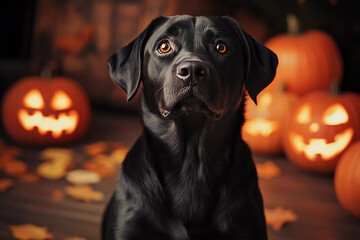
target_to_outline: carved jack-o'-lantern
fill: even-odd
[[[88,126],[90,114],[90,109],[87,97],[83,89],[75,82],[69,79],[57,77],[52,79],[42,79],[38,77],[27,77],[17,82],[6,94],[3,101],[3,109],[2,116],[6,131],[14,139],[21,143],[36,145],[44,145],[66,143],[77,139],[84,134]]]
[[[282,152],[282,138],[284,127],[282,126],[286,123],[292,109],[296,108],[299,99],[294,95],[290,93],[278,92],[271,93],[269,92],[262,92],[258,98],[258,104],[256,105],[251,101],[247,101],[246,106],[246,121],[242,129],[242,134],[244,139],[249,145],[251,149],[255,152],[267,154],[276,154]]]
[[[286,133],[284,144],[286,154],[290,160],[299,166],[306,169],[319,172],[328,173],[333,172],[340,156],[352,141],[356,141],[360,136],[360,117],[359,112],[360,96],[358,95],[349,93],[334,97],[329,95],[325,92],[315,92],[306,96],[292,118]]]

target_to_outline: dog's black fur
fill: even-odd
[[[109,63],[112,79],[126,91],[129,101],[134,95],[143,81],[142,110],[143,132],[129,152],[124,162],[114,195],[106,210],[103,221],[103,239],[132,240],[202,240],[251,239],[258,240],[267,239],[262,198],[259,190],[256,170],[248,147],[241,137],[240,129],[243,122],[244,88],[256,103],[256,95],[271,82],[275,74],[277,63],[276,55],[254,39],[238,26],[235,21],[227,17],[206,17],[177,16],[168,18],[162,17],[156,19],[132,42],[109,58]],[[172,45],[170,51],[162,54],[159,49],[163,43]],[[218,44],[227,46],[225,53],[217,52]]]

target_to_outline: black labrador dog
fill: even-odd
[[[110,57],[108,62],[112,79],[126,91],[129,100],[134,97],[142,80],[143,86],[143,93],[141,97],[142,121],[144,126],[143,132],[129,152],[123,164],[114,195],[106,210],[103,220],[103,239],[130,240],[203,240],[249,239],[260,240],[267,239],[266,227],[263,210],[262,196],[259,190],[256,169],[248,146],[242,139],[240,130],[243,123],[244,93],[245,88],[252,100],[256,102],[256,97],[272,80],[276,72],[277,58],[275,54],[258,42],[237,25],[235,21],[228,17],[209,17],[175,16],[157,18],[133,41]]]

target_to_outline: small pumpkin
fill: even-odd
[[[49,145],[67,143],[78,139],[83,136],[88,127],[90,118],[90,108],[88,99],[86,93],[79,84],[69,78],[61,77],[56,77],[49,79],[34,76],[21,79],[12,86],[5,94],[2,105],[2,117],[5,128],[9,136],[20,143],[32,145]]]
[[[263,154],[278,154],[283,151],[282,142],[282,137],[284,133],[284,124],[288,122],[288,118],[296,107],[299,101],[297,96],[293,94],[281,90],[274,92],[267,91],[258,95],[258,105],[251,101],[246,101],[245,114],[246,120],[242,129],[242,134],[243,138],[248,144],[252,150],[252,151]]]
[[[298,33],[297,27],[297,23],[294,16],[290,15],[288,19],[289,33],[277,35],[269,40],[264,44],[278,55],[279,62],[275,78],[268,88],[273,90],[279,83],[285,83],[285,90],[293,92],[302,95],[314,90],[322,90],[327,91],[333,81],[341,81],[343,74],[343,61],[338,46],[332,37],[323,31],[317,30],[310,30],[302,34]]]
[[[337,198],[340,203],[344,208],[355,216],[360,218],[360,141],[354,143],[346,150],[342,156],[336,168],[335,172],[334,181],[335,191]]]
[[[358,106],[360,105],[360,95],[353,93],[347,93],[340,95],[330,95],[326,92],[322,91],[316,91],[305,96],[300,102],[299,106],[290,119],[284,139],[284,149],[287,157],[295,164],[307,170],[323,173],[333,173],[337,163],[341,155],[351,143],[360,139],[360,110]]]

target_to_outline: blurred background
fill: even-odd
[[[246,114],[247,122],[243,129],[243,137],[251,147],[260,178],[259,182],[267,212],[269,239],[292,240],[296,239],[347,240],[360,239],[360,86],[359,82],[360,44],[360,1],[353,0],[64,0],[13,0],[0,2],[0,93],[2,117],[0,123],[0,239],[14,239],[14,230],[8,226],[28,223],[48,227],[56,239],[99,240],[101,217],[106,204],[112,194],[122,162],[128,150],[141,133],[142,127],[139,117],[139,93],[132,102],[127,102],[124,92],[110,80],[107,58],[136,37],[155,17],[181,14],[198,15],[225,15],[233,17],[247,32],[278,54],[280,62],[274,83],[284,82],[258,95],[258,105],[247,104]],[[69,170],[88,170],[85,181],[99,191],[95,193],[88,189],[74,190],[83,193],[77,200],[69,190],[76,182],[68,180]],[[20,112],[30,115],[41,115],[45,120],[35,120],[30,124],[21,123]],[[60,117],[78,116],[75,126],[60,126]],[[340,147],[333,147],[343,130],[352,136]],[[322,90],[324,94],[317,98],[304,96],[316,90]],[[68,80],[54,83],[51,76],[61,76]],[[291,142],[290,132],[298,133],[295,144]],[[336,86],[331,96],[327,94],[334,81]],[[60,108],[53,109],[53,102],[60,102]],[[34,82],[22,81],[29,76]],[[54,126],[41,126],[50,121]],[[344,95],[349,92],[356,92],[350,97]],[[324,123],[323,119],[331,119],[330,124]],[[52,239],[46,234],[42,239]],[[91,177],[97,173],[96,181]],[[340,105],[339,114],[335,107]],[[62,147],[55,150],[48,147]]]
[[[0,55],[0,96],[2,96],[8,87],[22,77],[30,75],[39,75],[42,69],[51,62],[54,66],[54,74],[70,77],[81,83],[86,90],[92,103],[97,106],[129,108],[135,103],[124,104],[124,97],[119,89],[115,88],[109,77],[106,59],[112,53],[126,44],[141,32],[153,18],[162,15],[188,14],[193,15],[228,15],[234,17],[244,29],[260,41],[264,42],[273,36],[287,31],[286,22],[286,15],[291,12],[298,17],[302,31],[313,29],[320,29],[325,31],[333,37],[339,46],[344,62],[344,75],[341,87],[344,91],[351,90],[360,91],[360,84],[358,84],[358,64],[360,60],[360,16],[358,12],[360,8],[360,1],[318,0],[314,1],[308,0],[237,0],[135,0],[131,1],[119,0],[85,0],[59,1],[34,0],[22,1],[15,0],[0,2],[0,32],[1,36]]]

